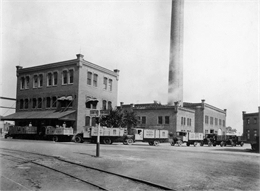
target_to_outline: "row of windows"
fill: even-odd
[[[160,125],[164,124],[169,125],[170,121],[170,117],[168,116],[164,116],[164,122],[163,120],[163,116],[158,116],[158,122],[156,122]]]
[[[247,130],[247,138],[249,141],[250,137],[250,130]],[[252,132],[254,132],[254,138],[257,137],[257,130],[256,129]]]
[[[68,70],[66,70],[62,71],[62,85],[73,84],[74,80],[74,70],[72,69]],[[47,81],[47,86],[57,86],[58,82],[58,72],[48,72],[47,75],[46,79]],[[43,74],[37,74],[33,75],[33,88],[41,88],[43,85]],[[30,80],[30,76],[20,77],[20,89],[29,89]]]
[[[93,85],[94,87],[98,87],[98,75],[94,73],[94,75],[92,72],[88,72],[87,75],[87,84],[89,85]],[[103,89],[107,90],[112,91],[112,83],[113,83],[112,79],[107,79],[109,78],[105,77],[103,79]]]
[[[219,132],[212,130],[214,129],[209,130],[211,131],[205,130],[205,134],[209,134],[210,132],[210,134],[214,133],[217,134]]]
[[[102,103],[102,110],[112,110],[112,102],[110,101],[103,100]],[[86,108],[91,109],[97,109],[97,102],[86,102]]]
[[[191,126],[191,120],[192,122],[191,118],[187,118],[187,124],[186,122],[186,118],[185,117],[181,117],[181,125],[184,125]]]
[[[253,120],[253,124],[257,124],[257,118],[254,118]],[[247,124],[250,124],[251,119],[249,118],[247,118],[246,122],[247,120]]]
[[[33,98],[29,100],[30,99],[21,99],[19,100],[20,106],[19,108],[22,109],[29,109],[31,107],[33,109],[41,109],[45,105],[46,108],[57,108],[57,102],[60,101],[60,105],[62,108],[65,107],[72,107],[72,101],[70,100],[58,100],[57,97],[48,97],[44,98]]]
[[[210,121],[209,120],[209,116],[205,115],[205,124],[209,124],[209,122],[210,122],[210,125],[216,124],[214,125],[219,126],[217,125],[225,127],[225,120],[223,120],[215,118],[215,124],[214,122],[214,118],[212,117],[210,117]]]

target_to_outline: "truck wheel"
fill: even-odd
[[[212,143],[210,142],[208,142],[208,146],[211,147],[212,145]]]
[[[240,145],[242,148],[244,144],[244,142],[241,142]]]
[[[203,146],[205,144],[202,142],[201,141],[200,146]]]
[[[59,140],[58,136],[53,136],[52,139],[54,142],[58,142]]]
[[[112,142],[110,138],[105,138],[104,140],[103,138],[103,143],[106,144],[111,144]]]
[[[222,146],[223,148],[224,144],[223,140],[220,144],[221,148]]]
[[[133,143],[133,139],[128,139],[126,140],[128,145],[132,145]]]
[[[155,146],[157,146],[159,143],[159,141],[154,141],[153,144]]]
[[[190,146],[190,143],[188,142],[185,144],[188,146]]]
[[[75,142],[78,143],[82,143],[83,142],[83,138],[79,135],[76,135],[75,138]]]
[[[152,146],[153,144],[153,142],[149,142],[149,145]]]
[[[174,146],[175,144],[173,140],[170,144],[172,145],[170,146]]]

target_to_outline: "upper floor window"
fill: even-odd
[[[218,120],[219,119],[215,118],[215,123],[216,127],[218,124]]]
[[[112,91],[112,79],[109,79],[109,90]]]
[[[40,74],[39,77],[39,82],[38,87],[42,87],[43,85],[43,74]]]
[[[33,88],[37,88],[38,86],[38,76],[36,75],[34,75],[33,80]]]
[[[183,125],[187,124],[186,123],[186,118],[184,116]]]
[[[42,108],[42,98],[38,98],[38,108]]]
[[[31,77],[27,76],[25,78],[25,89],[29,89],[29,86],[30,78]]]
[[[55,72],[53,74],[53,85],[57,85],[58,81],[58,74],[59,73]]]
[[[112,110],[112,102],[110,101],[108,101],[108,110]]]
[[[257,137],[257,130],[255,128],[254,133],[254,137]]]
[[[142,116],[141,121],[142,124],[146,124],[146,116]]]
[[[219,124],[221,127],[222,123],[222,120],[220,118],[219,120]]]
[[[250,118],[247,118],[247,124],[250,124]]]
[[[96,88],[97,87],[98,81],[98,75],[96,74],[94,74],[93,84]]]
[[[20,101],[20,109],[23,109],[24,107],[24,100],[22,98]]]
[[[208,124],[208,116],[206,114],[205,119],[205,123]]]
[[[103,80],[104,88],[105,89],[107,89],[107,78],[105,76]]]
[[[24,89],[25,87],[25,78],[23,77],[21,77],[20,82],[20,89]]]
[[[213,117],[210,117],[210,124],[213,125]]]
[[[52,98],[48,97],[46,99],[46,108],[50,108],[51,106],[51,99]]]
[[[254,118],[254,124],[258,123],[257,122],[257,118]]]
[[[165,124],[169,124],[170,123],[170,119],[169,116],[165,116]]]
[[[223,120],[223,127],[225,127],[225,120]]]
[[[74,70],[72,69],[70,70],[69,71],[69,83],[72,84],[74,80]]]
[[[33,98],[33,103],[32,108],[36,108],[37,104],[37,102],[36,98]]]
[[[64,85],[68,83],[68,74],[67,70],[64,70],[62,73],[62,84]]]
[[[27,99],[25,99],[24,106],[25,109],[28,109],[29,105],[29,100]]]
[[[48,73],[47,78],[47,86],[52,86],[53,78],[53,77],[52,73]]]
[[[56,97],[52,97],[52,107],[55,108],[57,107],[57,98]]]
[[[104,111],[105,110],[107,109],[106,104],[106,100],[103,100],[102,105],[103,103],[102,107]]]
[[[90,85],[91,85],[92,78],[92,74],[93,73],[89,72],[87,74],[87,84]]]
[[[158,116],[158,124],[163,124],[163,120],[162,116]]]

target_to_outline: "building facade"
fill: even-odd
[[[260,114],[260,107],[258,107],[258,112],[252,113],[247,113],[244,111],[242,112],[243,122],[243,135],[244,139],[248,142],[253,142],[255,141],[257,136],[259,137],[260,123],[259,124]]]
[[[203,133],[205,134],[209,134],[214,133],[220,135],[225,135],[226,133],[226,109],[222,110],[206,103],[203,99],[201,103],[189,103],[185,102],[183,103],[183,107],[188,108],[195,110],[195,132]]]
[[[75,133],[81,131],[83,126],[95,123],[92,119],[90,113],[91,110],[107,110],[116,106],[117,102],[117,97],[119,74],[119,70],[115,69],[114,71],[110,70],[84,60],[82,54],[78,54],[76,59],[59,62],[32,67],[24,68],[20,66],[17,66],[17,78],[16,113],[2,118],[5,120],[14,120],[16,125],[25,126],[31,123],[34,126],[45,126],[49,125],[54,126],[60,126],[64,124],[69,127],[73,127]]]
[[[124,110],[133,111],[136,115],[139,121],[137,125],[137,128],[151,129],[164,129],[169,130],[169,132],[175,133],[180,131],[191,132],[195,132],[195,111],[187,108],[181,107],[179,105],[175,104],[174,106],[170,105],[163,105],[159,103],[137,104],[123,105],[122,101],[120,107]]]

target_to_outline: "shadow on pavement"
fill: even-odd
[[[75,153],[83,155],[87,155],[93,157],[97,157],[95,155],[87,154],[89,153],[85,153],[73,152]]]
[[[244,149],[242,150],[238,149],[240,150],[233,148],[226,148],[224,149],[215,149],[212,151],[220,151],[235,152],[240,152],[255,153],[259,153],[255,151],[253,151],[250,149]]]

